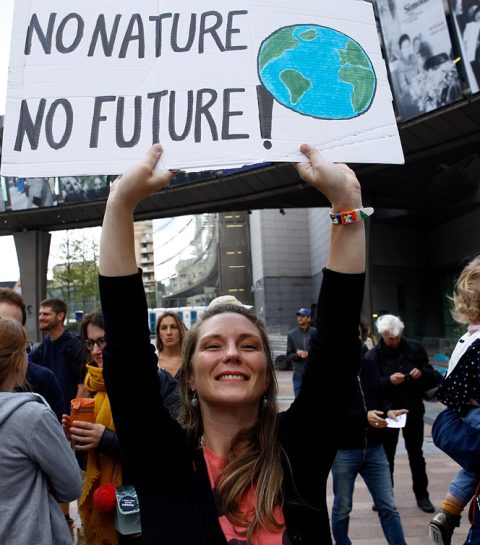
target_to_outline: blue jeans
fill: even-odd
[[[299,395],[301,388],[304,370],[305,369],[300,369],[302,370],[294,370],[292,375],[292,379],[294,392],[295,399]]]
[[[381,446],[364,449],[338,450],[332,469],[333,477],[334,499],[332,514],[332,530],[336,545],[351,545],[351,541],[348,536],[349,522],[349,515],[352,509],[352,501],[355,481],[358,474],[362,476],[378,510],[378,514],[385,537],[389,545],[406,545],[400,518],[395,504],[389,466],[383,447]]]
[[[463,469],[462,468],[452,481],[448,492],[457,498],[461,500],[466,504],[470,501],[474,493],[480,477],[476,474]],[[480,432],[480,408],[475,407],[469,410],[462,419],[467,424]]]

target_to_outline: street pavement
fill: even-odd
[[[428,536],[428,524],[433,515],[422,512],[417,506],[412,490],[411,475],[403,442],[400,437],[395,463],[395,498],[402,521],[407,545],[431,545]],[[436,415],[443,407],[439,402],[426,402],[424,453],[426,458],[430,498],[436,509],[440,508],[444,496],[448,489],[451,480],[455,475],[460,467],[434,446],[431,437],[431,425]],[[353,545],[385,545],[386,541],[383,535],[377,513],[372,511],[372,499],[360,475],[355,483],[354,503],[351,515],[349,535]],[[279,387],[279,405],[281,410],[287,409],[293,399],[291,371],[277,371]],[[71,506],[71,514],[74,520],[72,531],[74,536],[73,545],[84,545],[80,524],[75,502]],[[453,536],[452,545],[463,545],[468,531],[468,521],[465,513],[461,525]],[[332,483],[329,479],[327,499],[330,509],[333,501]]]

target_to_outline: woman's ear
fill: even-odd
[[[196,389],[195,383],[194,379],[191,374],[190,374],[187,381],[188,386],[190,390],[195,391]]]

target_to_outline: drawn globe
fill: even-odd
[[[281,104],[298,113],[316,118],[337,120],[354,118],[366,112],[372,104],[376,90],[376,76],[370,59],[362,47],[352,38],[334,29],[317,25],[294,25],[280,28],[264,40],[259,48],[258,59],[258,74],[261,81],[270,94]]]

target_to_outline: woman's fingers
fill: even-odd
[[[151,146],[142,160],[127,171],[112,184],[110,191],[120,198],[124,199],[131,204],[135,205],[144,198],[165,187],[169,184],[174,175],[173,173],[167,170],[154,170],[157,163],[162,154],[162,147],[159,143]]]
[[[333,205],[338,204],[342,207],[345,206],[342,210],[347,210],[361,206],[360,185],[353,171],[346,164],[335,164],[328,161],[312,146],[308,144],[302,144],[300,150],[307,158],[309,162],[296,164],[297,171],[302,179],[322,192]]]

